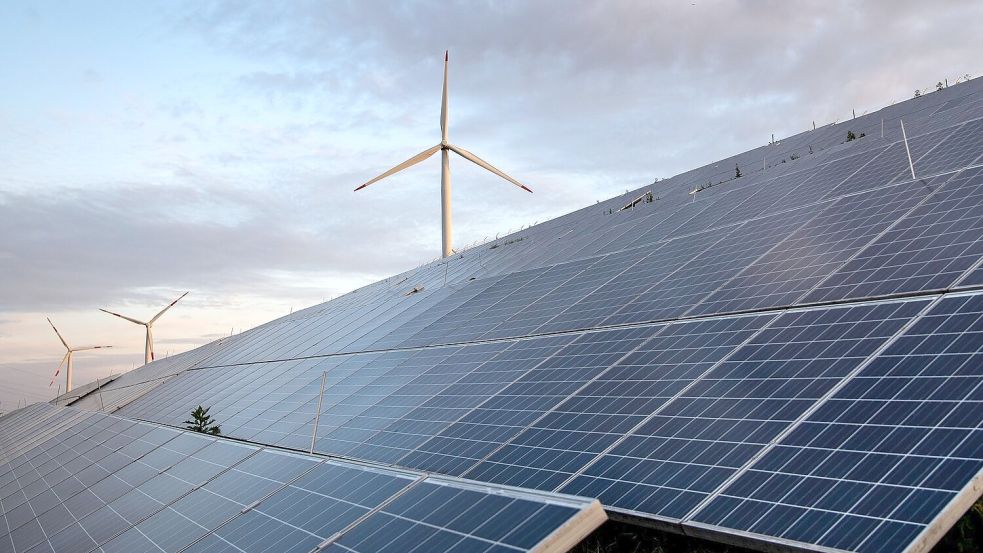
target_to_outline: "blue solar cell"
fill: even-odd
[[[848,262],[855,253],[871,242],[919,204],[933,191],[923,186],[899,185],[845,198],[830,203],[825,209],[698,305],[687,313],[691,315],[736,311],[793,304],[825,277]]]
[[[153,462],[172,462],[160,470],[131,457],[122,471],[105,476],[121,487],[102,500],[86,488],[64,502],[48,488],[28,496],[22,492],[25,484],[33,487],[47,475],[59,474],[52,452],[63,458],[79,447],[90,453],[109,442],[118,450],[101,456],[104,461],[119,455],[127,441],[154,434],[153,427],[101,414],[88,417],[90,425],[75,429],[68,427],[15,459],[14,466],[0,459],[5,497],[24,497],[21,509],[9,510],[0,502],[4,531],[0,536],[2,550],[43,552],[56,551],[264,551],[309,550],[347,536],[383,516],[395,517],[415,539],[440,534],[457,539],[446,548],[453,551],[459,541],[512,551],[526,551],[592,506],[588,502],[569,498],[524,498],[511,491],[476,488],[450,481],[426,481],[424,475],[282,453],[213,438],[173,433],[147,456],[164,449],[167,455],[153,455]],[[446,512],[447,503],[407,491],[412,484],[419,491],[435,488],[463,498],[468,503],[441,527],[434,518]],[[588,523],[574,533],[581,536],[600,523],[602,517],[591,515]],[[397,550],[415,543],[405,535],[389,544]],[[407,508],[426,515],[427,521],[411,519]],[[131,470],[133,466],[148,467],[150,472]],[[18,525],[8,532],[10,521]],[[41,502],[50,495],[54,502]],[[61,448],[52,444],[71,443]]]
[[[648,251],[642,248],[634,248],[600,257],[592,258],[593,262],[574,278],[554,288],[535,300],[482,336],[484,338],[527,335],[535,332],[565,310],[619,275],[631,269],[648,255]],[[576,322],[567,325],[553,324],[544,328],[552,331],[576,328],[580,325]]]
[[[466,474],[469,478],[511,485],[548,490],[555,489],[680,393],[707,370],[773,318],[769,315],[718,319],[674,324],[653,328],[652,337],[527,428]]]
[[[815,214],[816,209],[806,207],[749,221],[739,226],[721,231],[722,238],[711,247],[701,252],[672,273],[655,283],[641,295],[628,302],[616,312],[604,320],[603,324],[619,324],[666,319],[682,315],[772,248],[780,241],[800,227]]]
[[[399,461],[399,465],[428,470],[437,470],[442,473],[460,475],[546,413],[641,343],[652,333],[653,328],[626,329],[584,334],[568,345],[537,352],[544,356],[533,360],[523,373],[515,376],[495,394],[484,397],[481,403]]]
[[[599,325],[602,321],[610,322],[610,317],[624,306],[630,306],[660,281],[722,238],[720,234],[709,231],[690,237],[681,238],[653,245],[647,255],[641,252],[642,258],[627,271],[622,272],[579,300],[538,328],[536,332],[552,332],[577,328],[588,328]]]
[[[898,173],[908,162],[907,154],[903,142],[897,142],[878,151],[862,153],[855,157],[853,163],[835,162],[829,173],[834,173],[824,179],[825,199],[834,199],[845,195],[879,188],[891,183]],[[867,162],[858,167],[865,159]]]
[[[789,312],[778,317],[631,432],[560,490],[564,492],[597,497],[606,505],[625,510],[654,514],[671,519],[681,519],[699,504],[852,371],[926,305],[927,301],[910,301]]]
[[[538,268],[505,276],[479,295],[427,326],[404,342],[401,346],[423,345],[458,341],[481,334],[468,324],[472,321],[478,319],[487,311],[503,300],[513,296],[548,269]],[[490,329],[493,325],[481,331]]]
[[[575,508],[559,505],[550,505],[518,498],[488,495],[477,491],[444,485],[434,482],[425,482],[412,487],[334,542],[329,550],[370,553],[423,551],[525,551],[531,549],[553,532],[558,524],[576,514]]]
[[[936,147],[921,157],[915,160],[915,167],[916,175],[930,176],[945,172],[961,169],[978,162],[983,155],[983,119],[977,119],[961,126]]]
[[[938,303],[811,414],[692,518],[696,521],[852,551],[877,552],[901,550],[945,509],[954,496],[983,469],[983,436],[978,415],[983,404],[983,375],[980,349],[983,344],[983,295],[946,297]]]
[[[973,169],[959,173],[926,201],[826,279],[804,298],[804,302],[814,302],[948,288],[980,259],[983,254],[983,169]]]

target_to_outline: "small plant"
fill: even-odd
[[[858,138],[862,138],[865,137],[865,133],[863,131],[859,136]]]
[[[200,404],[191,414],[192,419],[182,422],[186,425],[186,429],[196,432],[214,435],[220,435],[220,426],[216,424],[212,417],[208,414],[209,408],[203,408]]]
[[[790,155],[790,159],[793,161],[794,161],[800,158],[800,156],[798,154],[794,153]]]
[[[943,83],[940,80],[936,85],[936,90],[938,91],[942,91],[944,87]]]
[[[742,175],[739,165],[735,164],[735,178],[740,178]]]
[[[918,89],[917,88],[914,92],[914,97],[917,98],[921,96],[921,91]]]
[[[853,131],[848,130],[846,140],[847,142],[855,140],[857,138]]]

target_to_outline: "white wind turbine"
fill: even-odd
[[[57,368],[49,384],[49,388],[55,381],[60,373],[61,367],[67,363],[66,372],[66,393],[70,392],[73,387],[73,353],[83,351],[97,349],[111,348],[113,346],[90,346],[73,348],[69,346],[52,322],[50,318],[46,318],[60,340],[65,347],[67,351]]]
[[[533,192],[521,183],[464,149],[449,143],[447,126],[448,112],[448,54],[445,50],[445,58],[440,123],[442,138],[440,143],[416,155],[356,188],[356,192],[382,179],[423,161],[430,157],[440,149],[442,156],[441,189],[442,224],[442,257],[449,257],[452,253],[451,184],[450,178],[449,151],[453,152],[528,192]]]
[[[99,310],[139,325],[145,326],[146,330],[145,351],[145,364],[149,363],[154,360],[154,351],[153,344],[152,325],[168,310],[190,292],[186,292],[169,304],[151,319],[145,322],[103,309]]]

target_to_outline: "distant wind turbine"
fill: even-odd
[[[442,138],[440,143],[416,155],[356,188],[356,192],[378,181],[423,161],[430,157],[439,150],[442,154],[441,189],[442,224],[442,254],[444,258],[452,255],[451,182],[450,175],[449,150],[528,192],[533,192],[529,188],[466,150],[448,142],[448,54],[445,50],[445,58],[440,123]]]
[[[146,322],[132,318],[104,309],[99,310],[139,325],[145,326],[146,330],[145,351],[145,364],[149,363],[154,360],[154,351],[153,344],[152,325],[168,310],[190,292],[185,292],[159,312],[153,318]]]
[[[65,347],[67,351],[65,355],[59,364],[49,385],[53,385],[60,373],[61,367],[67,363],[66,370],[66,393],[71,392],[73,385],[73,353],[83,351],[97,349],[111,348],[113,346],[90,346],[73,348],[69,346],[52,322],[50,318],[46,318],[60,340]]]

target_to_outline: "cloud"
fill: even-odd
[[[256,71],[240,78],[241,83],[274,98],[297,97],[305,108],[322,101],[347,105],[355,128],[372,124],[411,126],[419,132],[433,131],[434,121],[423,114],[436,114],[441,54],[446,47],[452,51],[451,77],[453,134],[506,153],[519,167],[534,164],[552,170],[642,173],[668,176],[744,149],[751,135],[765,143],[772,132],[781,137],[849,114],[851,108],[878,108],[892,96],[908,97],[914,88],[980,68],[967,53],[983,46],[983,40],[969,24],[983,15],[983,5],[949,1],[925,18],[925,4],[911,1],[884,3],[825,2],[615,2],[582,0],[561,5],[545,2],[414,2],[397,5],[380,2],[247,4],[225,1],[192,6],[179,23],[217,50],[293,68],[288,71]]]
[[[382,255],[350,236],[351,218],[343,214],[329,221],[316,222],[317,214],[296,215],[287,204],[250,195],[167,186],[135,185],[92,193],[79,189],[63,189],[51,194],[0,194],[0,255],[14,270],[0,272],[0,310],[48,309],[102,305],[130,296],[136,289],[166,286],[171,289],[203,288],[230,292],[254,291],[272,283],[270,271],[299,271],[350,272],[353,267],[375,267],[382,272],[399,269],[401,260]],[[343,247],[348,240],[358,247]],[[371,233],[362,240],[374,240]]]

